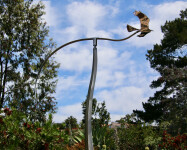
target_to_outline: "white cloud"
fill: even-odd
[[[69,5],[68,4],[67,11],[68,17],[70,21],[73,25],[77,26],[85,30],[86,33],[89,29],[94,29],[98,25],[101,20],[106,14],[108,12],[106,12],[104,7],[98,3],[90,2],[91,1],[87,1],[85,2],[74,2]]]
[[[128,113],[132,112],[133,109],[138,109],[142,107],[141,105],[137,106],[138,103],[141,104],[141,102],[143,98],[143,89],[135,87],[131,86],[133,87],[122,87],[117,89],[111,90],[104,90],[100,92],[99,92],[97,96],[98,96],[100,100],[104,100],[106,101],[106,105],[108,109],[111,113],[119,112],[124,113]]]
[[[125,69],[130,67],[135,64],[134,63],[132,59],[131,61],[131,53],[126,51],[126,52],[119,53],[119,51],[108,46],[98,47],[98,69],[96,85],[96,89],[98,88],[115,87],[120,86],[124,84],[124,79],[126,79],[126,76],[124,72]]]
[[[132,53],[128,52],[129,51],[125,51],[121,53],[120,54],[119,50],[115,49],[110,46],[106,46],[102,47],[98,47],[98,55],[99,63],[98,61],[101,70],[106,68],[111,69],[111,68],[114,69],[119,70],[124,69],[128,65],[132,65],[134,62],[131,60],[130,60]],[[126,63],[127,61],[128,63],[128,64]],[[120,64],[122,65],[119,65]]]
[[[90,70],[92,62],[92,47],[90,47],[90,51],[86,46],[85,47],[79,46],[74,50],[62,50],[55,55],[55,60],[61,64],[61,69],[66,70],[72,71],[76,71],[81,72],[86,70]]]
[[[105,69],[106,70],[100,70],[98,73],[96,83],[96,89],[106,88],[109,87],[114,87],[112,88],[116,87],[121,86],[124,84],[124,80],[126,77],[123,72],[114,71]]]
[[[85,87],[85,86],[87,87],[89,82],[88,80],[90,79],[80,79],[78,75],[74,75],[72,76],[66,76],[68,77],[60,76],[58,79],[58,81],[56,89],[56,93],[53,95],[58,99],[59,99],[63,97],[63,94],[61,94],[67,91],[71,93],[71,92],[74,93],[74,91],[81,87]]]
[[[110,114],[111,122],[116,122],[114,121],[119,120],[123,117],[125,117],[125,115],[115,114]]]
[[[71,116],[75,117],[78,121],[82,121],[81,120],[83,117],[82,112],[82,108],[81,103],[77,103],[72,105],[62,106],[58,107],[57,113],[55,114],[54,115],[53,121],[56,122],[60,123],[62,122],[70,116]]]
[[[50,1],[42,1],[42,2],[45,6],[45,10],[43,10],[47,13],[43,16],[43,18],[47,23],[48,26],[57,26],[60,22],[59,16],[60,17],[59,13],[58,13],[56,8],[52,6]],[[34,0],[33,3],[34,4],[36,4],[40,2],[39,0]]]
[[[159,19],[158,20],[158,21],[166,23],[164,22],[167,20],[173,20],[177,17],[179,17],[180,11],[186,9],[187,3],[187,2],[183,1],[178,1],[174,2],[171,2],[158,5],[153,8],[153,12],[152,16],[155,18],[161,18]]]

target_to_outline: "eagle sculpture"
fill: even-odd
[[[140,11],[135,11],[134,14],[136,16],[139,18],[141,26],[141,29],[138,29],[133,27],[129,25],[127,25],[127,29],[129,33],[130,32],[137,30],[140,30],[141,34],[138,35],[138,37],[143,37],[147,34],[153,30],[150,30],[149,27],[149,21],[150,21],[148,17]]]

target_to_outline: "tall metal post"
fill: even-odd
[[[92,107],[93,95],[95,83],[97,70],[97,38],[93,38],[93,58],[92,71],[90,81],[87,97],[86,103],[86,107],[85,124],[85,138],[86,150],[93,150],[93,146],[92,133],[92,127],[91,123],[92,113]]]

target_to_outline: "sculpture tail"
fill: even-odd
[[[133,32],[131,31],[139,30],[127,24],[127,28],[128,32]]]

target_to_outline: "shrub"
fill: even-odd
[[[22,115],[24,114],[14,109],[10,110],[9,108],[5,108],[4,110],[0,111],[0,114],[4,112],[6,116],[0,116],[0,146],[2,150],[17,149],[17,150],[21,149],[38,150],[59,149],[66,149],[66,147],[69,143],[70,141],[70,137],[67,133],[66,135],[64,130],[60,130],[56,125],[52,123],[52,116],[53,115],[49,114],[49,118],[43,123],[41,123],[38,121],[32,122],[30,121],[28,116]],[[77,133],[75,137],[81,138],[83,137],[78,137]],[[73,140],[76,141],[74,144],[82,140],[77,141]]]
[[[164,131],[163,134],[162,140],[160,144],[159,143],[159,147],[160,147],[165,150],[169,149],[172,150],[182,150],[187,149],[187,134],[184,134],[180,135],[180,134],[176,136],[172,137],[171,135],[166,132],[168,131]]]

